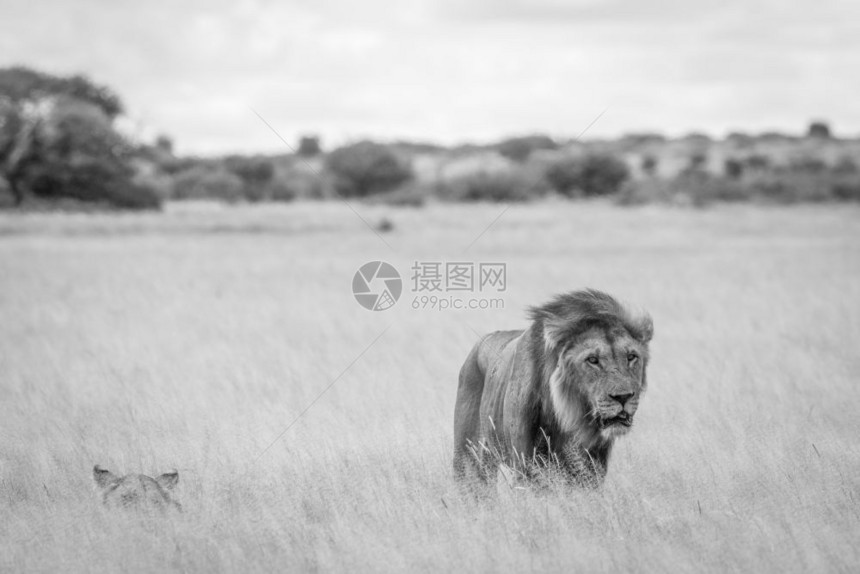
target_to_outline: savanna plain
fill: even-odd
[[[161,214],[0,214],[0,571],[327,571],[857,572],[860,555],[860,209],[840,206],[621,209],[602,203],[548,202],[505,209],[500,205],[356,206],[371,227],[388,218],[394,229],[378,237],[342,203],[217,207],[200,204],[171,205]],[[649,384],[631,433],[618,441],[603,488],[589,492],[557,486],[539,492],[500,480],[495,499],[477,502],[460,497],[451,473],[453,407],[459,367],[480,332],[526,326],[526,308],[562,291],[595,287],[651,312],[655,326]],[[503,309],[456,311],[413,309],[412,267],[415,262],[505,262],[508,271]],[[130,512],[103,508],[92,481],[95,463],[121,473],[180,471],[175,494],[185,512]],[[392,309],[373,313],[358,306],[351,292],[353,274],[364,262],[387,260],[403,275],[404,293]]]

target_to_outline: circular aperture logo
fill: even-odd
[[[396,269],[388,263],[381,261],[373,261],[362,265],[353,277],[352,289],[357,302],[366,309],[374,311],[381,311],[391,308],[398,300],[402,292],[402,280]]]

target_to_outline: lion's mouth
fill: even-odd
[[[632,416],[623,411],[614,417],[600,418],[600,424],[602,428],[610,428],[615,426],[630,427],[633,421]]]

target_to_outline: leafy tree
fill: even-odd
[[[72,100],[65,100],[58,103],[38,129],[33,146],[33,158],[28,164],[22,179],[27,188],[35,195],[46,199],[69,198],[85,201],[102,201],[121,208],[155,208],[160,201],[154,191],[133,182],[134,171],[131,165],[132,148],[113,128],[111,122],[100,109],[88,103]]]
[[[166,135],[162,134],[157,136],[154,147],[165,154],[165,155],[172,156],[174,152],[174,144],[173,139]]]
[[[77,75],[66,77],[59,77],[18,66],[0,69],[0,97],[9,101],[13,104],[20,104],[65,96],[70,99],[89,103],[100,109],[109,119],[113,120],[124,111],[122,103],[118,96],[109,88],[95,84],[83,75]]]
[[[531,135],[527,136],[517,137],[504,140],[496,145],[497,150],[501,155],[514,161],[521,162],[525,161],[535,150],[552,150],[557,149],[558,145],[553,139],[545,135]]]
[[[174,177],[172,195],[173,199],[212,199],[232,203],[243,198],[244,192],[242,179],[235,174],[221,167],[200,164],[180,172]]]
[[[315,136],[302,136],[300,139],[297,154],[303,157],[311,157],[319,155],[322,152],[319,137]]]
[[[622,184],[629,176],[629,170],[625,162],[610,154],[595,153],[580,157],[570,157],[558,160],[548,166],[546,173],[547,180],[559,193],[571,197],[581,194],[585,196],[596,196],[609,195],[617,192]]]
[[[154,207],[158,205],[158,198],[154,191],[133,182],[134,171],[132,167],[133,149],[113,127],[113,119],[123,111],[121,101],[110,89],[95,84],[83,76],[58,77],[21,67],[0,69],[0,177],[5,180],[18,205],[22,202],[27,192],[46,198],[65,197],[88,201],[102,201],[120,207],[131,208]]]
[[[688,164],[684,171],[687,172],[705,172],[707,167],[708,159],[707,153],[703,151],[695,151],[688,157]]]
[[[547,182],[538,169],[523,169],[520,165],[512,168],[498,171],[478,172],[462,176],[440,183],[435,193],[441,198],[453,201],[463,201],[522,202],[532,200],[546,194],[548,187]]]
[[[644,173],[649,176],[652,176],[656,175],[658,166],[658,160],[655,156],[650,154],[647,154],[642,157],[641,162],[641,168]]]
[[[743,174],[744,164],[742,161],[736,158],[729,158],[724,161],[724,174],[730,179],[740,179]]]
[[[410,165],[384,145],[368,141],[364,141],[342,147],[330,153],[326,161],[326,166],[335,176],[335,186],[340,195],[362,197],[390,190],[412,179],[413,173]]]
[[[258,158],[239,156],[231,156],[226,158],[224,163],[226,168],[242,180],[244,195],[246,199],[253,201],[257,201],[262,200],[266,192],[266,187],[271,183],[274,173],[274,167],[271,161],[263,158]]]
[[[808,137],[815,138],[827,139],[831,138],[831,131],[829,126],[826,122],[822,121],[814,121],[810,123],[808,130]]]

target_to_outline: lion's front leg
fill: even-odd
[[[606,464],[608,455],[601,449],[588,450],[572,441],[560,448],[557,454],[559,465],[567,482],[573,485],[581,487],[597,488],[603,484],[607,470]]]
[[[498,457],[492,455],[492,448],[484,441],[472,442],[471,440],[466,443],[459,456],[455,461],[455,475],[461,493],[469,497],[480,500],[491,497],[494,491],[499,467]]]

